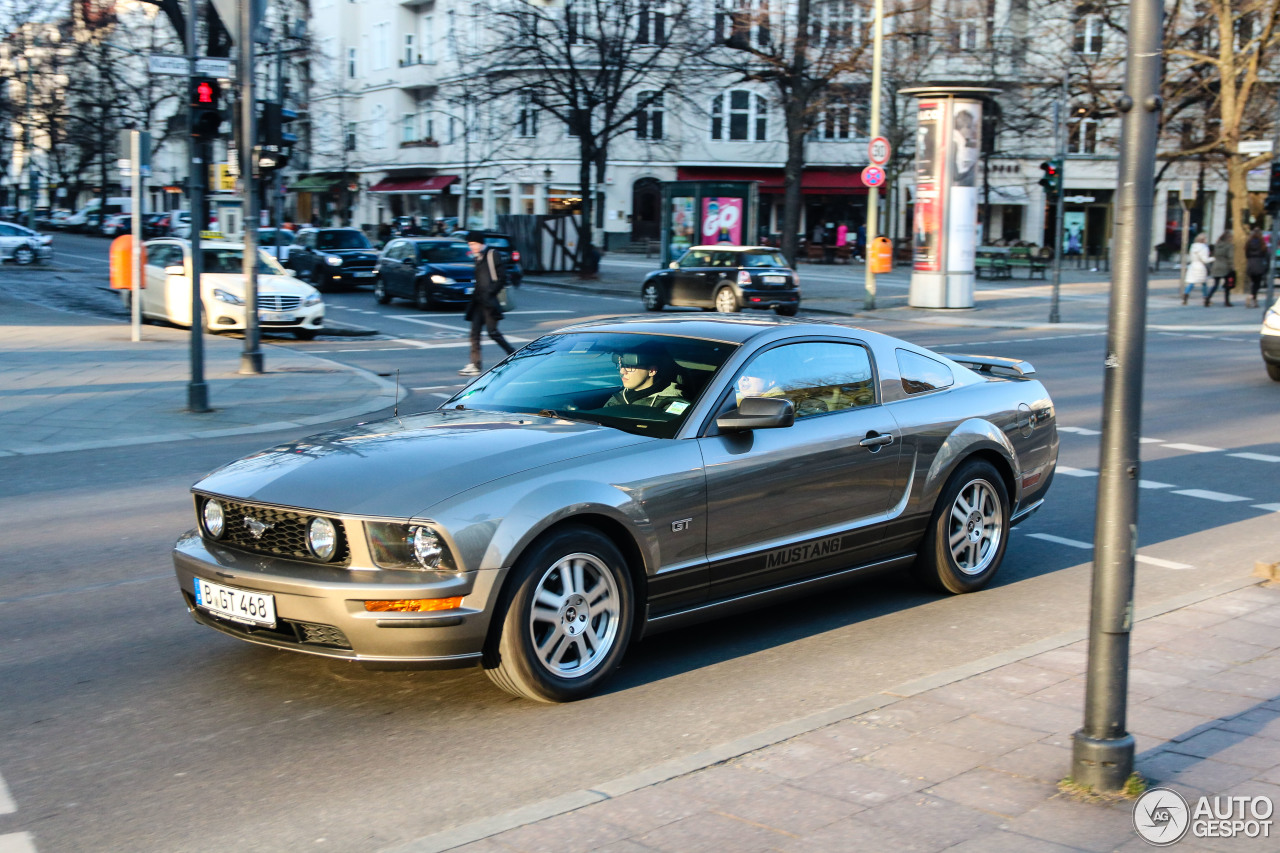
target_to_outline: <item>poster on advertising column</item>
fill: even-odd
[[[942,272],[942,246],[946,195],[944,189],[946,154],[943,134],[945,127],[943,108],[944,102],[921,100],[918,105],[918,123],[916,141],[916,190],[914,216],[913,255],[914,269],[923,272]]]
[[[946,249],[946,271],[970,272],[974,269],[977,238],[978,181],[977,174],[981,148],[981,102],[955,99],[951,101],[948,155],[949,180]]]
[[[725,243],[735,245],[742,245],[743,199],[730,197],[703,198],[702,243],[707,244]]]

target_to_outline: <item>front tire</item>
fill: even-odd
[[[556,531],[536,543],[519,559],[510,578],[506,606],[495,614],[500,630],[485,658],[485,673],[500,688],[515,695],[547,703],[575,701],[593,694],[612,674],[620,662],[630,638],[634,610],[632,584],[625,560],[613,542],[596,530],[572,525]]]
[[[1280,364],[1266,363],[1266,368],[1268,375],[1272,380],[1280,382]]]
[[[390,294],[387,290],[385,282],[380,278],[375,280],[373,288],[373,294],[378,304],[383,305],[389,304],[392,298]]]
[[[714,300],[715,310],[720,313],[736,313],[740,311],[740,307],[732,286],[724,285],[716,292]]]
[[[644,284],[642,291],[642,301],[646,310],[652,312],[661,311],[666,305],[661,288],[655,283],[649,282]]]
[[[419,310],[428,311],[434,307],[434,301],[431,296],[428,286],[424,283],[419,283],[416,288],[415,293],[415,305]]]
[[[989,583],[1001,564],[1007,545],[1009,531],[1010,507],[1006,486],[998,471],[988,462],[975,459],[962,464],[948,481],[938,498],[915,569],[916,576],[925,584],[941,591],[958,594],[976,591]]]
[[[17,248],[14,253],[13,257],[16,264],[24,266],[32,264],[36,256],[34,250],[29,246],[24,245]]]

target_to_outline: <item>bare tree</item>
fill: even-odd
[[[592,172],[598,184],[604,183],[610,143],[635,129],[659,102],[669,105],[681,99],[682,70],[695,58],[695,46],[689,32],[690,3],[685,0],[567,0],[560,2],[513,0],[490,9],[482,20],[492,39],[482,41],[482,52],[470,58],[489,99],[516,100],[516,114],[526,109],[548,115],[567,130],[577,148],[582,218],[578,248],[580,269],[589,276],[595,272],[591,251],[594,210]]]

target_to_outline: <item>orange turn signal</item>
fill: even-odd
[[[366,612],[426,612],[455,609],[461,606],[462,597],[452,597],[439,599],[389,600],[372,600],[364,602]]]

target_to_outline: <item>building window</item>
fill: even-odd
[[[402,65],[408,66],[414,64],[416,60],[415,49],[415,36],[411,33],[405,33],[404,39]]]
[[[372,57],[371,66],[372,70],[380,70],[388,68],[390,64],[390,22],[382,22],[373,25]]]
[[[516,136],[530,138],[537,136],[538,114],[536,108],[527,95],[517,95],[519,102],[516,126]]]
[[[813,5],[810,22],[810,42],[816,49],[831,48],[845,48],[863,44],[864,27],[869,22],[864,19],[864,12],[861,4],[853,0],[821,0]]]
[[[1098,123],[1096,119],[1084,117],[1072,121],[1069,125],[1068,153],[1077,154],[1096,154]]]
[[[386,147],[387,141],[388,124],[385,107],[380,104],[373,108],[370,126],[370,147],[374,149],[382,149]]]
[[[422,138],[427,139],[434,140],[434,124],[432,112],[422,112]]]
[[[345,127],[344,142],[344,151],[356,151],[356,142],[357,124],[354,122],[348,122]]]
[[[661,45],[666,43],[667,37],[667,18],[668,12],[665,3],[641,0],[638,12],[637,35],[637,43],[642,44]]]
[[[952,51],[971,51],[983,49],[986,45],[992,19],[991,11],[986,0],[955,0],[947,6],[948,18],[946,22],[948,40]]]
[[[767,46],[771,44],[769,0],[718,0],[715,13],[714,34],[717,43],[742,48],[757,46]]]
[[[566,27],[569,44],[585,44],[590,43],[592,34],[592,7],[590,1],[576,2],[570,0],[565,5]]]
[[[731,90],[713,99],[711,111],[711,136],[712,140],[731,141],[764,141],[767,137],[767,107],[764,97],[744,90]]]
[[[591,114],[588,110],[582,109],[570,110],[570,118],[566,125],[566,134],[570,137],[575,138],[579,138],[579,128],[585,128],[591,133]]]
[[[420,39],[423,61],[430,63],[435,63],[434,44],[434,19],[432,15],[425,15],[421,17],[420,28]]]
[[[658,140],[663,139],[664,106],[662,93],[657,91],[642,91],[637,94],[636,135],[637,139]]]
[[[358,71],[357,49],[353,47],[347,49],[347,75],[348,79],[356,79]]]
[[[402,114],[401,133],[401,142],[404,143],[416,141],[416,115],[411,113]]]
[[[816,116],[810,136],[815,141],[829,141],[846,140],[864,135],[858,125],[859,114],[852,96],[835,92]]]
[[[1088,55],[1095,55],[1101,53],[1103,44],[1103,23],[1101,15],[1094,13],[1094,7],[1085,5],[1077,8],[1077,17],[1075,23],[1074,50],[1077,54]]]

